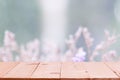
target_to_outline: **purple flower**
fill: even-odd
[[[82,49],[84,48],[79,48],[76,54],[75,55],[72,59],[74,62],[83,62],[85,60],[86,52]]]

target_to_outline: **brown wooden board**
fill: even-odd
[[[62,63],[61,74],[61,80],[88,80],[89,78],[88,74],[84,66],[84,63],[80,63],[70,62],[65,62],[67,63]]]
[[[29,78],[35,70],[39,64],[40,63],[31,63],[27,62],[29,63],[25,62],[27,63],[22,62],[18,64],[18,65],[5,75],[4,74],[4,78],[2,79],[7,80],[11,80],[15,79],[13,80],[24,79],[29,79]]]
[[[105,62],[105,63],[114,73],[120,77],[120,62]]]
[[[17,62],[3,62],[5,63],[1,62],[0,63],[0,78],[4,76],[2,75],[5,75],[7,73],[19,63]]]
[[[89,74],[91,80],[120,80],[118,76],[110,69],[108,68],[110,67],[106,66],[103,62],[89,62],[85,64],[85,66]]]
[[[120,62],[66,62],[62,63],[58,62],[45,62],[37,63],[39,62],[31,63],[33,62],[28,63],[22,62],[21,63],[15,62],[0,62],[0,80],[32,80],[120,80]]]
[[[60,75],[61,63],[57,62],[59,63],[55,62],[51,62],[51,63],[44,62],[46,63],[41,63],[31,77],[31,79],[35,80],[39,79],[40,80],[60,80]]]

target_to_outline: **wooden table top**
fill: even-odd
[[[0,80],[120,80],[120,62],[62,62],[64,63],[58,62],[33,62],[35,63],[31,62],[0,62]]]

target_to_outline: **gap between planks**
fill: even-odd
[[[45,80],[51,79],[52,80],[60,80],[60,76],[61,72],[60,74],[61,70],[60,72],[61,67],[61,63],[59,62],[54,62],[48,63],[50,62],[43,62],[45,63],[41,63],[33,74],[32,73],[31,79],[36,80],[36,79]]]
[[[79,63],[75,62],[77,63],[73,62],[64,62],[66,63],[62,63],[61,76],[61,80],[89,80],[89,75],[86,69],[84,64],[86,63],[82,62]]]
[[[104,62],[89,62],[85,64],[87,70],[89,74],[90,80],[101,80],[99,79],[106,80],[119,80],[119,78],[109,67],[104,64]]]
[[[20,63],[16,66],[9,72],[5,75],[4,74],[3,79],[8,80],[12,79],[10,80],[15,79],[17,79],[15,80],[20,79],[29,79],[29,78],[35,70],[36,68],[40,63],[34,63],[26,62],[22,62]]]
[[[19,62],[0,62],[0,80],[2,79],[4,75],[11,71],[13,68],[19,64]]]
[[[119,76],[114,73],[114,72],[118,72],[120,75],[120,70],[119,66],[117,66],[118,68],[113,70],[113,66],[112,69],[111,71],[111,69],[106,63],[100,62],[78,62],[80,63],[74,62],[66,62],[62,63],[58,62],[46,63],[43,62],[39,63],[24,63],[22,62],[20,63],[13,68],[6,73],[8,74],[5,74],[3,80],[18,79],[18,78],[21,79],[28,79],[37,80],[35,79],[44,80],[74,80],[72,79],[79,80],[100,80],[98,79],[105,80],[119,80]],[[18,68],[22,68],[21,67],[25,69],[21,69],[26,72],[22,74],[21,70]],[[101,67],[103,70],[103,71],[100,69]],[[15,71],[18,70],[17,72]],[[30,73],[29,71],[30,69]],[[19,72],[21,73],[18,73]]]
[[[120,77],[120,62],[104,62],[104,64],[110,68],[116,75]]]

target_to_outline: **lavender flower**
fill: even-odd
[[[56,42],[45,41],[42,49],[42,54],[43,52],[41,59],[41,61],[46,61],[46,62],[50,61],[55,62],[56,61],[60,61],[60,49],[57,44],[54,43]]]
[[[116,51],[114,50],[113,50],[109,51],[109,52],[104,54],[102,57],[102,61],[114,61],[117,57]]]
[[[93,44],[94,39],[92,38],[87,28],[83,28],[83,34],[87,48],[90,48]]]
[[[104,61],[115,61],[117,58],[117,52],[114,50],[109,50],[112,45],[116,42],[119,37],[119,35],[112,34],[112,36],[108,30],[105,30],[105,40],[101,41],[94,49],[91,49],[93,44],[94,39],[92,38],[90,33],[87,28],[85,28],[79,27],[79,28],[75,33],[74,35],[70,35],[69,37],[70,38],[66,40],[66,44],[68,48],[69,49],[64,52],[61,52],[61,50],[55,42],[52,42],[48,41],[42,44],[42,49],[40,46],[40,41],[37,39],[30,41],[26,43],[28,44],[18,45],[16,40],[15,39],[15,35],[14,33],[7,30],[5,31],[4,40],[3,46],[0,47],[0,61],[14,61],[12,60],[19,61],[68,61],[81,62],[86,60],[91,61],[95,61],[94,58],[99,54],[101,57],[102,55],[101,60]],[[81,46],[81,48],[77,48],[77,42],[81,36],[82,35],[85,41],[86,47],[87,47],[87,51],[85,52]],[[15,52],[15,56],[14,54],[13,52]],[[41,53],[40,51],[41,49]],[[17,52],[17,56],[16,54]]]
[[[17,47],[17,43],[15,39],[15,34],[7,30],[5,31],[4,42],[4,47],[10,48],[11,51],[15,51],[16,50],[18,46]]]
[[[76,44],[78,40],[81,36],[82,31],[82,27],[79,27],[79,28],[74,35],[70,35],[68,40],[66,40],[66,43],[68,47],[68,49],[65,53],[64,58],[65,61],[71,61],[72,59],[72,58],[76,52],[77,50]]]
[[[83,62],[85,60],[86,52],[82,49],[84,48],[79,48],[75,56],[76,57],[74,57],[71,59],[75,62]]]
[[[39,57],[39,54],[40,50],[39,52],[40,43],[38,39],[34,39],[34,40],[29,42],[25,45],[21,45],[20,50],[21,55],[20,53],[21,59],[23,61],[37,61]]]
[[[90,55],[90,60],[93,61],[95,56],[97,56],[99,52],[100,54],[101,52],[102,58],[102,60],[105,61],[110,61],[110,60],[114,58],[110,56],[113,55],[111,53],[117,54],[116,53],[115,51],[108,51],[108,50],[111,46],[112,45],[115,43],[116,43],[116,42],[119,37],[119,35],[117,35],[117,36],[113,34],[111,35],[110,36],[110,32],[107,30],[104,31],[105,35],[105,40],[100,42],[101,43],[97,45],[94,50],[91,56]]]

